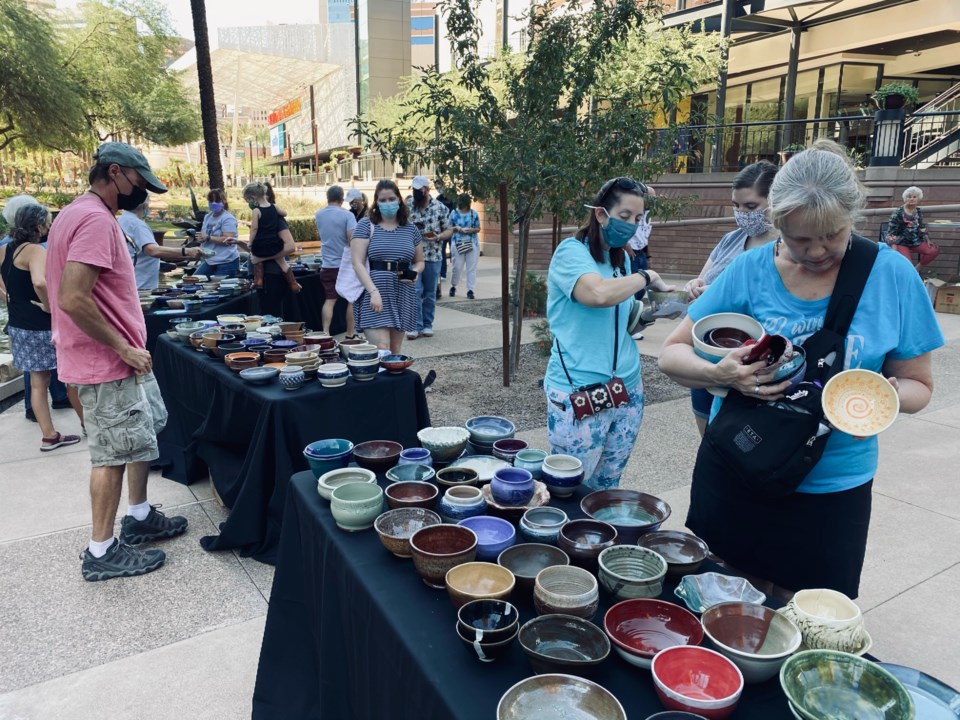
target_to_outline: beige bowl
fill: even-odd
[[[867,370],[854,369],[841,372],[830,379],[824,388],[821,400],[825,416],[837,430],[858,437],[867,437],[875,435],[890,427],[899,413],[899,400],[897,392],[884,376]]]
[[[778,611],[793,622],[801,631],[805,648],[814,649],[837,650],[861,655],[868,651],[872,645],[872,639],[865,629],[863,616],[859,607],[843,593],[829,589],[809,589],[798,591],[787,605]]]

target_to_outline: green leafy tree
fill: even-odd
[[[406,164],[414,160],[433,163],[439,175],[478,198],[495,198],[500,183],[506,183],[513,217],[500,219],[518,225],[516,277],[525,277],[530,224],[549,210],[579,208],[611,176],[654,177],[671,164],[674,128],[654,129],[661,106],[672,103],[693,83],[675,56],[663,59],[651,85],[610,81],[608,69],[617,65],[628,42],[645,43],[657,29],[661,3],[630,0],[575,0],[559,5],[550,0],[535,0],[526,18],[529,43],[524,53],[486,62],[478,53],[479,28],[474,0],[446,0],[440,4],[453,45],[454,73],[441,74],[429,69],[409,90],[400,104],[404,112],[395,123],[382,124],[358,118],[353,121],[359,135],[391,159]],[[519,362],[524,283],[516,283],[510,369],[515,373]],[[436,128],[424,138],[423,127]]]

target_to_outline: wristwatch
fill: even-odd
[[[651,285],[651,279],[649,274],[646,270],[638,269],[637,274],[640,274],[644,279],[647,287]]]
[[[185,251],[185,247],[183,246],[181,246],[181,255],[184,256],[186,255]]]

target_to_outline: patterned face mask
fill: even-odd
[[[772,229],[773,225],[766,220],[766,210],[754,210],[746,211],[734,209],[734,216],[738,227],[744,231],[749,237],[756,237],[764,235]]]

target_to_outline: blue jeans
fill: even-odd
[[[451,246],[451,239],[446,239],[441,242],[441,252],[440,277],[447,279],[447,252]]]
[[[630,262],[632,274],[636,274],[640,269],[645,270],[649,270],[649,264],[647,255],[645,251],[637,251],[635,255]],[[635,298],[640,301],[646,293],[646,287],[636,293]]]
[[[228,277],[236,277],[239,273],[240,260],[237,258],[231,261],[215,265],[211,265],[203,260],[193,273],[196,274],[209,276],[215,274],[220,275],[224,275]]]
[[[51,371],[51,378],[49,388],[49,392],[53,402],[61,403],[68,400],[66,386],[58,378],[56,369]],[[25,412],[30,412],[32,409],[30,373],[26,370],[23,374],[25,395],[24,396]]]
[[[432,329],[435,315],[436,295],[441,261],[426,261],[422,272],[418,275],[416,283],[417,305],[417,329],[420,333],[426,328]]]

